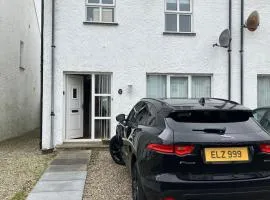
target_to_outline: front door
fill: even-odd
[[[70,139],[79,138],[83,137],[83,77],[78,75],[68,75],[67,78],[67,99],[66,120],[66,139]]]

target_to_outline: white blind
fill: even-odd
[[[102,21],[105,22],[114,22],[114,9],[112,8],[103,8],[102,11]]]
[[[171,98],[187,98],[188,96],[188,77],[171,77],[170,83],[171,82],[170,88]]]
[[[210,97],[211,95],[211,77],[193,76],[192,79],[192,98]]]
[[[268,76],[258,76],[257,93],[257,97],[258,107],[269,106],[270,104],[270,77]]]
[[[166,98],[166,76],[164,75],[148,75],[147,78],[147,97],[152,98]]]

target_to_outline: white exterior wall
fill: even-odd
[[[217,42],[221,32],[228,27],[228,0],[194,0],[193,6],[194,14],[194,31],[197,36],[164,35],[164,0],[148,1],[116,1],[116,21],[120,24],[116,26],[96,25],[84,25],[85,15],[85,5],[84,1],[71,0],[67,1],[61,0],[56,0],[56,29],[55,34],[56,38],[55,61],[56,65],[55,92],[56,100],[55,105],[56,109],[54,137],[54,144],[61,144],[64,139],[64,98],[63,94],[64,88],[64,72],[112,72],[112,94],[113,98],[112,107],[112,132],[116,125],[115,116],[119,113],[127,113],[138,100],[146,96],[146,73],[159,73],[212,74],[212,97],[228,98],[228,57],[227,50],[223,48],[213,48],[212,45]],[[245,18],[256,8],[261,14],[261,26],[258,31],[251,33],[245,30],[245,88],[244,105],[256,108],[257,99],[255,94],[257,90],[257,73],[270,73],[268,52],[270,52],[270,47],[267,43],[270,28],[268,20],[270,16],[270,3],[266,0],[250,0],[246,3]],[[46,0],[45,11],[45,63],[44,68],[46,68],[44,88],[43,127],[43,149],[49,148],[50,126],[50,68],[51,8],[51,2]],[[232,100],[240,101],[240,2],[233,1],[233,10],[232,79]],[[127,93],[128,84],[133,84],[132,94]],[[117,92],[119,88],[125,90],[121,96]]]
[[[23,133],[39,127],[40,85],[40,33],[33,0],[26,0],[22,1],[14,0],[2,0],[0,3],[0,95],[0,141],[8,138],[17,136]],[[24,71],[19,69],[20,51],[20,41],[24,41]]]

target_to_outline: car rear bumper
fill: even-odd
[[[171,175],[163,175],[161,176],[157,176],[153,179],[148,177],[142,179],[142,183],[145,194],[148,200],[161,200],[165,197],[173,197],[177,200],[230,200],[234,199],[243,200],[268,200],[270,197],[270,178],[256,179],[250,180],[226,181],[190,181],[192,182],[179,180],[176,176],[174,177]]]

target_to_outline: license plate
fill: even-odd
[[[205,157],[205,161],[209,163],[221,162],[248,162],[250,158],[249,157],[248,147],[226,147],[224,148],[206,148],[204,149]]]

